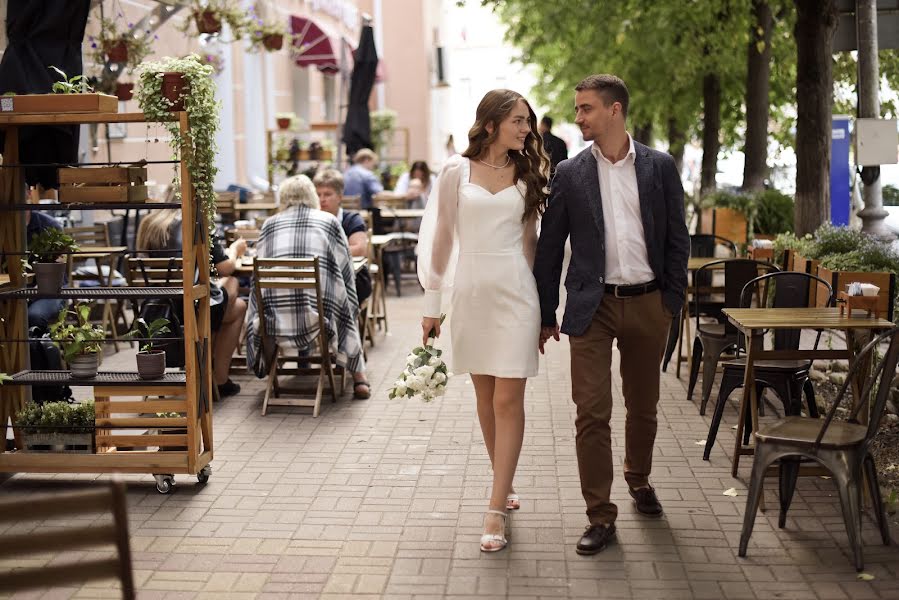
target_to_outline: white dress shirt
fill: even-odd
[[[641,214],[635,168],[635,150],[633,140],[628,134],[629,150],[625,157],[616,163],[610,162],[602,153],[598,145],[594,143],[591,148],[597,164],[604,222],[605,245],[605,284],[628,285],[651,282],[655,277],[649,262]]]

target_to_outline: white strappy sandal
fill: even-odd
[[[516,493],[511,493],[507,495],[506,506],[506,510],[519,510],[521,507],[519,495]]]
[[[483,552],[496,552],[505,548],[509,544],[508,540],[511,530],[511,515],[503,511],[493,509],[489,509],[486,514],[496,514],[503,517],[504,525],[503,534],[492,534],[486,533],[481,536],[480,541],[480,550]]]

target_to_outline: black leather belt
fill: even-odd
[[[605,285],[605,292],[613,295],[617,298],[624,298],[637,296],[652,292],[658,289],[658,284],[656,279],[647,283],[631,285],[615,285],[609,284]]]

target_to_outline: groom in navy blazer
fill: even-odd
[[[614,535],[617,507],[610,499],[613,470],[610,422],[613,404],[611,370],[613,340],[617,340],[621,361],[622,388],[626,410],[624,475],[638,512],[649,517],[661,517],[662,507],[649,480],[656,429],[661,363],[672,316],[681,310],[685,295],[690,242],[684,216],[683,188],[673,157],[635,142],[625,129],[629,95],[624,81],[612,75],[592,75],[575,87],[576,123],[591,146],[557,167],[546,212],[543,216],[534,269],[542,312],[541,349],[550,336],[558,341],[560,332],[570,336],[572,395],[577,408],[576,441],[580,478],[589,524],[577,547],[578,554],[594,554],[603,550]],[[565,244],[570,235],[572,256],[565,281],[567,300],[561,329],[556,321]]]

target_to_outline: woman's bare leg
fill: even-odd
[[[480,425],[492,468],[494,463],[495,428],[494,401],[495,385],[497,380],[494,376],[472,374],[471,376],[475,389],[477,400],[477,409]],[[510,485],[508,494],[514,493],[514,487]]]

